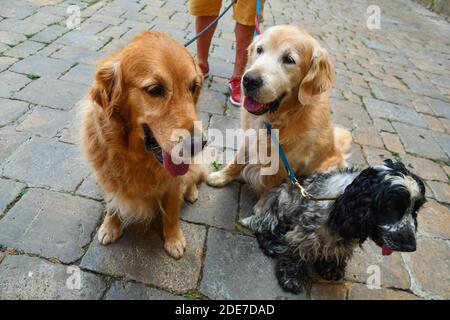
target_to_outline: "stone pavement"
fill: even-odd
[[[352,130],[354,141],[351,163],[364,166],[378,163],[386,157],[400,159],[426,181],[429,201],[419,215],[418,252],[381,257],[379,248],[369,242],[351,259],[345,281],[334,283],[317,281],[309,291],[297,297],[280,291],[273,274],[273,263],[260,252],[253,237],[237,224],[238,217],[249,213],[255,198],[244,185],[235,183],[222,190],[214,190],[203,184],[198,203],[183,207],[183,226],[188,244],[186,255],[178,262],[164,253],[158,224],[152,233],[132,227],[118,243],[106,247],[100,246],[95,235],[105,209],[101,193],[79,151],[78,142],[77,104],[90,85],[96,61],[127,42],[142,29],[168,31],[181,42],[193,37],[193,18],[186,12],[186,0],[114,0],[102,1],[26,0],[14,1],[0,0],[0,298],[132,299],[197,299],[201,298],[274,299],[450,299],[450,184],[450,24],[411,0],[377,0],[381,10],[381,30],[369,30],[366,26],[366,11],[371,1],[282,0],[268,1],[266,8],[266,25],[293,23],[305,25],[331,54],[334,61],[336,76],[331,105],[335,122]],[[208,127],[222,129],[239,126],[239,110],[227,103],[227,78],[231,73],[234,54],[233,22],[229,14],[218,26],[211,54],[211,74],[200,100],[200,116]],[[366,285],[374,264],[381,270],[381,289],[369,290]],[[82,10],[80,29],[69,29],[65,24],[75,22],[72,3]],[[82,285],[77,290],[77,275]]]

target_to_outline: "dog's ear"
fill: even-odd
[[[334,77],[333,66],[329,55],[327,51],[319,47],[314,52],[311,59],[310,66],[300,85],[298,94],[298,98],[301,104],[305,105],[314,103],[315,97],[324,93],[331,89]]]
[[[122,94],[122,74],[119,61],[113,57],[110,57],[103,60],[98,64],[95,76],[95,82],[89,94],[92,100],[94,100],[98,105],[102,107],[109,116],[112,114],[114,108],[118,103]]]
[[[367,238],[375,222],[375,214],[378,202],[380,197],[378,192],[384,188],[379,188],[382,177],[378,174],[376,170],[372,168],[368,168],[361,173],[345,190],[345,192],[335,201],[329,220],[330,227],[346,239],[358,239],[362,242]]]

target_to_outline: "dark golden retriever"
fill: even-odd
[[[82,127],[82,143],[85,154],[93,169],[98,183],[104,191],[107,204],[107,214],[98,232],[98,240],[103,244],[114,242],[121,236],[124,226],[132,222],[149,221],[159,211],[162,215],[164,246],[167,252],[174,258],[179,258],[183,255],[186,243],[179,221],[179,212],[183,197],[190,202],[196,201],[198,194],[197,185],[204,177],[203,167],[184,161],[174,161],[173,150],[178,143],[187,141],[194,146],[200,144],[203,148],[203,140],[195,138],[194,131],[201,131],[198,124],[196,105],[203,82],[203,76],[195,61],[186,49],[167,34],[161,33],[145,32],[140,34],[126,47],[101,61],[97,67],[94,84],[84,105],[84,113]],[[176,134],[182,128],[186,134]]]

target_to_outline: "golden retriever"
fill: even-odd
[[[174,160],[173,151],[179,142],[189,142],[192,146],[200,144],[200,151],[204,144],[202,137],[198,140],[198,135],[192,135],[196,129],[199,133],[196,105],[203,83],[203,76],[195,61],[186,49],[167,34],[150,32],[145,32],[140,34],[127,46],[98,63],[93,86],[84,105],[84,115],[82,125],[82,144],[84,152],[92,167],[99,185],[104,191],[107,204],[107,214],[98,232],[98,240],[104,245],[116,241],[122,234],[123,229],[128,223],[148,221],[159,211],[162,215],[164,246],[169,255],[177,259],[183,255],[186,244],[179,222],[179,213],[183,197],[190,202],[196,201],[198,194],[196,184],[203,180],[205,174],[202,167],[180,159]],[[176,135],[180,129],[184,129],[183,134]]]
[[[346,153],[350,150],[351,134],[347,130],[333,127],[329,107],[329,94],[334,76],[332,64],[329,55],[306,30],[297,26],[283,25],[269,28],[252,42],[248,50],[248,65],[242,79],[243,100],[241,117],[243,129],[264,129],[263,121],[269,121],[275,129],[279,129],[279,141],[294,171],[299,175],[307,175],[317,171],[322,172],[334,167],[344,168]],[[273,187],[283,182],[288,175],[282,164],[274,175],[260,175],[263,164],[238,163],[237,158],[233,162],[228,164],[220,171],[209,174],[206,181],[211,186],[221,187],[238,177],[242,172],[242,177],[262,196]],[[245,144],[238,151],[238,155],[245,153],[248,160],[248,152],[256,152],[256,148],[249,149]]]

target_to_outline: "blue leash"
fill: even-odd
[[[278,137],[273,133],[271,124],[267,121],[264,121],[264,125],[266,128],[273,142],[277,148],[280,157],[287,172],[290,182],[300,190],[302,196],[307,199],[315,201],[326,201],[335,200],[338,198],[335,196],[316,196],[312,195],[302,186],[298,180],[294,171],[290,165],[286,155],[283,150],[279,141]]]

